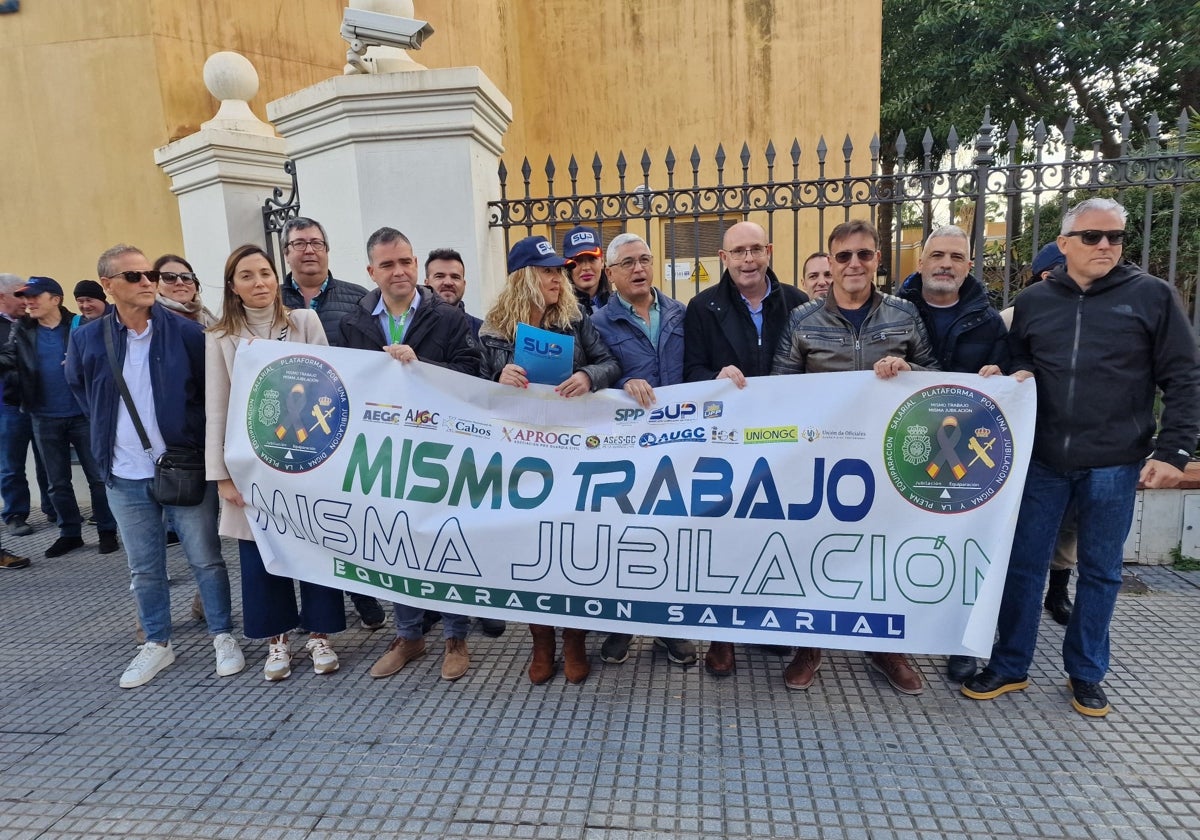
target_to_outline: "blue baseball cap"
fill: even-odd
[[[562,248],[564,256],[568,259],[573,259],[581,254],[593,254],[598,257],[602,257],[602,249],[600,235],[596,230],[583,226],[576,226],[569,230],[564,236]]]
[[[1065,263],[1065,257],[1056,242],[1052,240],[1041,248],[1033,260],[1031,268],[1032,276],[1031,280],[1040,280],[1042,273]]]
[[[532,266],[557,267],[568,265],[570,261],[560,256],[555,252],[551,243],[544,236],[533,236],[522,239],[513,245],[507,257],[507,272],[511,274],[523,268]]]
[[[64,292],[60,284],[52,278],[41,276],[32,276],[27,284],[13,292],[15,297],[36,296],[46,292],[64,298]]]

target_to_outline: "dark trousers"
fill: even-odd
[[[82,518],[73,490],[70,450],[73,446],[89,486],[92,506],[92,514],[99,532],[116,533],[117,526],[109,507],[104,485],[100,478],[99,469],[92,454],[88,420],[82,415],[64,418],[33,415],[33,430],[37,445],[42,454],[50,487],[51,498],[59,520],[60,535],[66,537],[81,537]]]
[[[266,570],[260,551],[254,541],[239,540],[244,631],[247,637],[258,639],[274,637],[288,632],[301,625],[311,633],[332,634],[345,630],[346,626],[342,591],[299,580],[301,607],[297,610],[294,579],[272,574]]]

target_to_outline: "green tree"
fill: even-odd
[[[883,35],[881,131],[886,146],[903,129],[912,147],[928,127],[940,143],[953,124],[968,140],[987,106],[1002,136],[1011,121],[1026,129],[1040,120],[1061,130],[1074,118],[1077,139],[1085,144],[1097,139],[1106,158],[1120,155],[1119,122],[1128,114],[1135,139],[1148,133],[1146,122],[1155,111],[1168,126],[1183,108],[1200,106],[1200,3],[1195,0],[883,0]]]

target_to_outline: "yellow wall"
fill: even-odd
[[[520,158],[529,156],[539,186],[546,155],[552,154],[559,169],[556,190],[566,189],[569,154],[579,156],[582,189],[592,189],[591,156],[598,150],[615,187],[615,153],[625,150],[634,184],[640,181],[639,157],[646,148],[653,160],[652,187],[666,187],[662,161],[669,145],[679,160],[677,180],[691,180],[687,157],[697,144],[709,178],[717,143],[726,146],[726,181],[742,179],[737,156],[745,140],[754,157],[751,179],[765,178],[762,150],[773,139],[779,155],[775,176],[790,177],[789,147],[796,136],[804,152],[802,177],[815,177],[815,141],[825,133],[838,176],[842,171],[840,147],[847,131],[862,149],[877,129],[882,0],[416,0],[416,16],[430,21],[437,32],[414,57],[429,67],[480,65],[514,105],[514,122],[505,140],[507,165],[519,184]],[[0,271],[51,274],[67,284],[93,275],[96,255],[116,241],[131,241],[153,254],[182,247],[177,210],[166,176],[153,164],[152,149],[193,132],[217,110],[202,81],[202,64],[209,53],[228,48],[245,54],[260,72],[261,88],[251,107],[264,119],[266,102],[342,71],[346,46],[337,33],[344,0],[35,0],[13,15],[0,16],[0,173]],[[805,220],[804,251],[812,250],[815,229]]]
[[[151,257],[181,248],[178,208],[167,178],[153,162],[153,149],[195,131],[218,107],[203,85],[202,70],[207,55],[224,48],[242,51],[260,71],[261,87],[252,109],[265,118],[265,102],[341,72],[345,45],[336,32],[344,3],[335,0],[150,0],[39,0],[22,4],[20,12],[0,18],[0,216],[0,271],[56,276],[69,291],[77,280],[95,276],[96,257],[107,247],[121,240],[143,247]]]

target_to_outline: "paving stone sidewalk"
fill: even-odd
[[[942,657],[917,658],[930,685],[921,697],[899,696],[854,653],[831,653],[809,692],[788,692],[780,676],[787,659],[740,645],[737,676],[724,680],[672,666],[642,638],[623,666],[599,662],[600,635],[588,636],[594,669],[586,684],[531,686],[524,675],[530,643],[524,625],[512,625],[500,639],[471,635],[472,670],[456,684],[440,681],[440,624],[429,638],[431,654],[390,679],[374,681],[366,671],[391,638],[391,631],[349,630],[334,640],[343,668],[335,675],[316,676],[306,661],[282,684],[262,680],[263,644],[247,643],[248,670],[232,678],[215,677],[210,639],[188,612],[195,588],[178,548],[170,549],[177,662],[148,686],[120,690],[117,677],[135,653],[133,606],[123,554],[96,555],[94,528],[84,529],[90,547],[54,561],[41,558],[54,533],[44,525],[32,538],[4,538],[5,547],[34,558],[30,569],[0,571],[0,838],[148,838],[560,838],[564,840],[665,840],[669,838],[913,838],[921,837],[1194,838],[1200,835],[1200,668],[1200,574],[1145,567],[1129,569],[1150,591],[1122,595],[1117,608],[1109,692],[1114,712],[1104,720],[1088,720],[1070,710],[1059,654],[1063,629],[1045,620],[1029,690],[984,704],[967,700],[944,678]],[[235,546],[225,545],[237,592]]]

